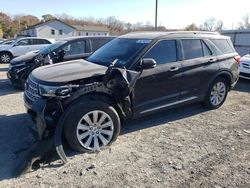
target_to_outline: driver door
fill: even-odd
[[[136,116],[140,116],[160,110],[171,106],[177,103],[180,97],[181,90],[181,86],[180,86],[182,74],[181,71],[181,64],[178,59],[177,40],[162,40],[155,44],[146,54],[143,58],[153,58],[156,62],[156,67],[151,69],[143,70],[141,77],[137,81],[134,90],[134,96],[133,100],[134,110]]]

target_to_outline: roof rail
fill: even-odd
[[[215,35],[219,35],[219,33],[217,32],[201,31],[177,31],[173,32],[169,32],[168,34],[195,34],[193,35],[198,34],[204,34]]]

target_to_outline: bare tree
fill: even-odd
[[[223,22],[221,20],[217,21],[217,22],[214,30],[219,32],[222,31],[224,23],[223,25]]]
[[[106,24],[107,26],[110,30],[111,34],[115,34],[117,32],[121,32],[124,28],[124,27],[123,23],[119,20],[118,20],[113,16],[111,16],[106,19]]]
[[[201,30],[210,31],[214,31],[214,28],[216,23],[216,19],[214,18],[210,18],[208,19],[202,24],[201,29]]]
[[[245,29],[249,29],[250,27],[249,19],[249,15],[250,14],[246,15],[243,17],[243,24]]]
[[[242,21],[238,23],[238,25],[237,29],[250,29],[249,15],[250,14],[246,15],[242,18]]]

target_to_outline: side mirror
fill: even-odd
[[[141,67],[140,65],[141,69],[145,70],[143,69],[149,69],[157,67],[156,66],[156,61],[154,59],[150,58],[145,58],[143,59],[142,59],[141,63]]]

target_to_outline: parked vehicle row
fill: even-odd
[[[73,38],[68,38],[57,42],[39,50],[40,51],[33,51],[31,52],[13,59],[10,63],[7,75],[13,84],[23,87],[26,80],[31,72],[36,68],[44,65],[61,62],[70,60],[79,59],[83,59],[89,56],[101,46],[114,38],[115,37],[71,37]]]
[[[96,151],[110,144],[116,140],[120,132],[121,122],[128,119],[144,116],[167,109],[197,102],[201,102],[209,109],[219,108],[225,101],[228,93],[235,85],[239,77],[239,68],[240,58],[235,51],[229,38],[216,33],[198,32],[148,32],[144,33],[133,33],[121,36],[109,42],[100,48],[85,60],[77,60],[36,68],[29,76],[26,82],[24,97],[25,105],[32,118],[36,123],[38,134],[41,139],[55,136],[57,151],[60,157],[65,161],[65,156],[61,146],[60,136],[64,135],[71,148],[78,151]]]
[[[0,45],[0,63],[9,63],[13,58],[24,54],[31,51],[38,50],[45,47],[54,42],[55,41],[51,39],[32,37],[26,37],[22,38],[19,38],[6,41],[1,44]]]

